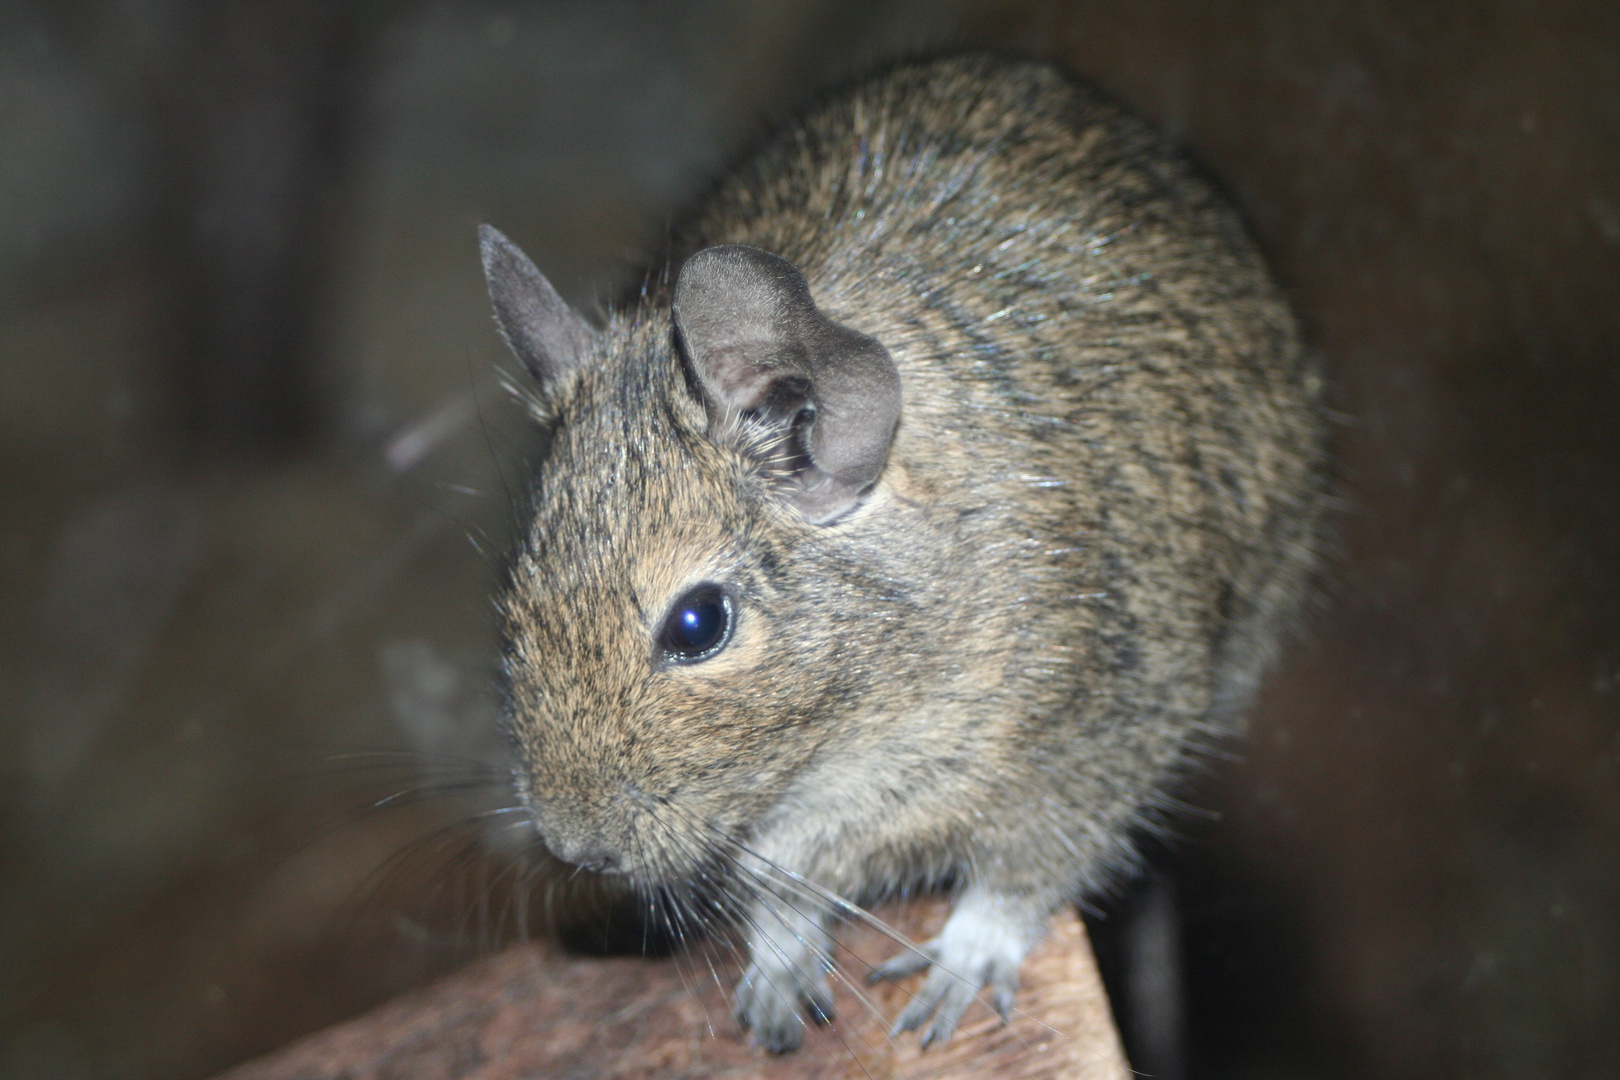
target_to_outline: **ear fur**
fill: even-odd
[[[498,327],[509,348],[538,383],[543,393],[549,393],[571,372],[582,364],[597,334],[582,317],[573,311],[523,252],[495,228],[486,224],[480,226],[480,249],[487,285]]]
[[[682,267],[674,291],[673,316],[683,351],[704,396],[714,430],[741,419],[767,424],[785,448],[786,497],[809,521],[827,524],[851,509],[876,480],[886,460],[900,413],[900,380],[893,359],[877,340],[829,320],[815,305],[803,275],[788,260],[747,245],[722,245],[698,251]]]

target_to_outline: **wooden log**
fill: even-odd
[[[495,1080],[546,1077],[586,1080],[723,1077],[739,1080],[814,1080],[995,1077],[1013,1080],[1126,1080],[1128,1071],[1083,923],[1071,909],[1060,915],[1047,938],[1026,962],[1014,1020],[1006,1025],[981,1002],[972,1006],[954,1038],[922,1052],[913,1033],[890,1039],[886,1029],[924,976],[866,986],[867,963],[894,953],[895,946],[872,927],[851,925],[838,936],[835,1022],[808,1030],[801,1051],[775,1057],[749,1045],[730,1012],[728,992],[736,969],[714,969],[701,953],[666,960],[581,958],[543,940],[525,944],[478,962],[446,980],[224,1074],[220,1080]],[[947,909],[941,901],[923,901],[877,913],[914,940],[925,940],[942,924]]]

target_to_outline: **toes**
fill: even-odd
[[[796,1015],[785,1023],[776,1023],[755,1030],[752,1035],[753,1042],[771,1054],[785,1054],[796,1050],[802,1045],[804,1023]]]
[[[940,972],[942,987],[932,1011],[932,1019],[920,1037],[920,1047],[925,1048],[948,1039],[955,1030],[966,1010],[976,1000],[978,987],[971,982]]]
[[[966,1011],[978,997],[981,985],[989,991],[989,1003],[1005,1022],[1009,1021],[1014,1008],[1018,983],[1016,971],[993,971],[983,981],[955,974],[935,966],[922,986],[900,1015],[891,1032],[891,1038],[907,1031],[920,1030],[920,1046],[924,1048],[945,1041],[954,1033]]]
[[[735,1015],[742,1027],[750,1032],[750,1041],[772,1053],[780,1054],[796,1050],[802,1044],[806,1026],[805,1013],[818,1025],[829,1024],[834,1017],[833,1001],[830,986],[824,976],[811,986],[800,986],[794,978],[773,978],[767,972],[751,971],[735,988]]]
[[[976,997],[977,987],[971,983],[936,967],[929,975],[923,986],[903,1010],[890,1035],[922,1028],[925,1022],[929,1022],[921,1037],[922,1047],[944,1040],[954,1031],[963,1013]]]
[[[786,1053],[796,1049],[802,1044],[805,1024],[796,1009],[784,1006],[774,998],[756,997],[745,1016],[740,1016],[744,1026],[749,1029],[751,1042],[774,1054]]]
[[[897,1019],[889,1034],[892,1039],[905,1032],[915,1030],[927,1019],[932,1010],[932,1003],[926,1002],[920,994],[906,1006]]]
[[[929,944],[924,946],[907,948],[888,960],[874,967],[867,976],[868,984],[884,980],[896,980],[927,969],[935,960],[935,955]]]

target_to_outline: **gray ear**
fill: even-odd
[[[540,385],[543,392],[550,392],[561,379],[581,365],[596,335],[594,330],[573,311],[521,250],[496,229],[486,224],[480,226],[480,247],[485,276],[498,327],[509,348]]]
[[[706,248],[691,256],[680,271],[672,301],[675,325],[692,370],[703,391],[713,424],[720,428],[741,415],[776,427],[785,452],[775,455],[786,474],[789,501],[812,522],[826,523],[849,511],[876,480],[886,460],[900,413],[901,393],[897,369],[886,349],[872,338],[831,321],[816,308],[803,275],[787,260],[744,244]]]

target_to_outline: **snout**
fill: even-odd
[[[594,873],[645,878],[651,867],[661,870],[673,864],[659,842],[661,835],[648,835],[646,799],[634,785],[626,781],[598,783],[585,798],[561,785],[553,785],[531,774],[520,790],[536,835],[555,858]]]

